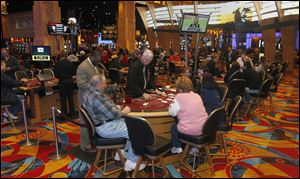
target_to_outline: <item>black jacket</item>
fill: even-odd
[[[131,64],[128,72],[127,87],[126,93],[130,95],[133,98],[140,97],[143,95],[144,91],[144,86],[145,82],[143,74],[143,69],[144,65],[140,61],[136,61]],[[155,89],[155,86],[153,78],[151,78],[149,66],[146,66],[145,73],[146,80],[147,86],[146,84],[146,89]]]
[[[75,69],[73,63],[67,60],[62,60],[58,61],[55,65],[54,71],[55,77],[59,79],[60,80],[72,79],[72,76],[75,75],[76,70]]]
[[[10,56],[6,63],[7,67],[10,67],[10,70],[5,72],[10,78],[15,79],[16,79],[14,73],[19,70],[21,70],[21,68],[18,62],[18,59],[15,57],[10,55]]]
[[[249,70],[247,69],[243,71],[244,75],[244,76],[247,83],[246,86],[253,90],[259,90],[262,82],[261,83],[261,79],[259,75],[255,70],[251,69]]]
[[[12,89],[15,87],[18,87],[22,85],[21,83],[11,78],[6,74],[2,72],[1,73],[1,105],[8,104],[14,104],[16,102],[17,98],[16,92]]]
[[[236,52],[233,50],[232,50],[231,54],[229,51],[226,57],[226,61],[229,65],[230,64],[234,61],[236,61],[238,57]]]
[[[207,64],[207,66],[209,70],[209,71],[213,76],[222,77],[221,74],[221,73],[215,66],[215,62],[212,60],[210,60]]]

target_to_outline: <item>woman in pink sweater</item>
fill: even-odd
[[[173,147],[171,151],[173,153],[182,153],[182,146],[178,138],[178,132],[188,135],[202,135],[203,127],[208,117],[205,107],[201,98],[198,94],[193,92],[193,87],[192,82],[189,78],[185,76],[180,76],[176,82],[177,94],[175,97],[174,101],[170,104],[169,109],[169,114],[174,117],[177,116],[178,120],[178,125],[177,123],[173,124],[172,129],[172,143]]]

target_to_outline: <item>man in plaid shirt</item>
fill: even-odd
[[[105,138],[124,138],[129,139],[127,128],[126,124],[122,116],[130,112],[130,108],[127,106],[121,110],[121,108],[119,105],[115,105],[113,101],[107,96],[104,91],[107,87],[105,75],[94,75],[91,80],[88,89],[84,94],[83,99],[84,99],[83,106],[87,111],[94,123],[96,127],[95,128],[98,135]],[[128,139],[125,148],[127,150],[125,166],[124,170],[129,171],[134,170],[138,157],[133,152],[131,144]],[[139,169],[142,170],[146,165],[142,164]],[[114,159],[119,158],[118,156]]]

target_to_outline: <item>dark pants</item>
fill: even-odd
[[[17,113],[22,111],[23,110],[22,105],[22,101],[20,101],[24,99],[24,96],[20,95],[17,95],[17,99],[15,103],[11,105],[12,106],[8,108],[8,111],[14,115],[15,117],[17,114]]]
[[[182,145],[180,141],[179,140],[179,136],[178,138],[179,132],[177,128],[177,123],[175,123],[172,125],[172,129],[171,133],[172,131],[172,137],[171,135],[172,139],[172,146],[178,148],[182,147]]]
[[[69,113],[73,115],[75,110],[74,106],[73,91],[73,81],[72,79],[68,79],[66,80],[60,80],[59,85],[59,92],[60,96],[61,110],[62,113],[67,114],[67,105],[66,100],[68,97],[69,109]]]

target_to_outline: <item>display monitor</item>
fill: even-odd
[[[47,27],[48,29],[48,33],[51,35],[67,35],[71,33],[69,32],[67,32],[71,30],[68,30],[68,26],[65,25],[61,23],[49,23]]]
[[[50,46],[32,46],[32,61],[39,61],[43,62],[46,61],[50,61],[51,53]]]
[[[186,33],[205,33],[208,25],[210,15],[196,14],[183,14],[183,19],[182,19],[180,31]]]

